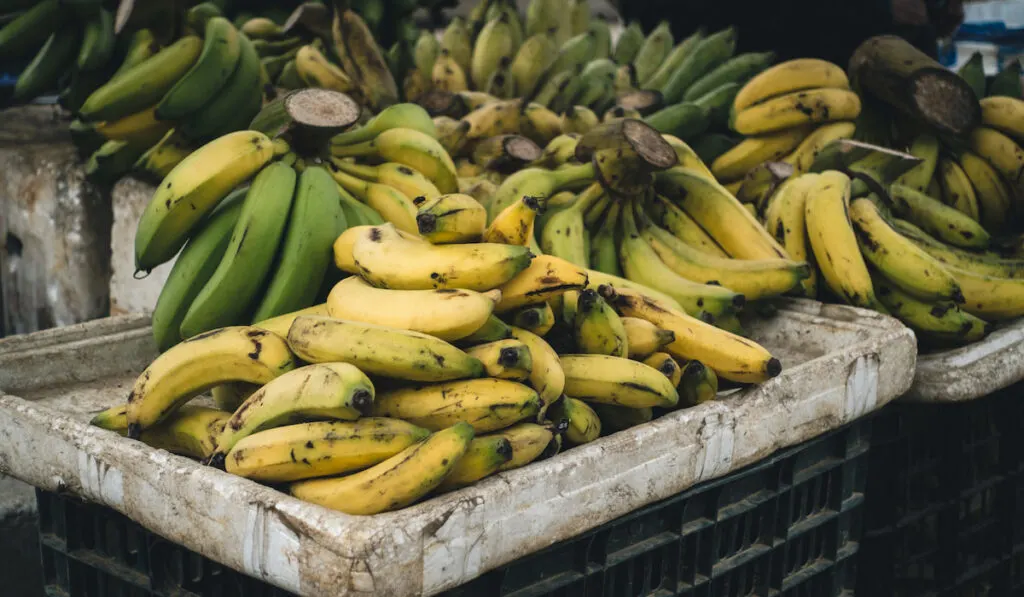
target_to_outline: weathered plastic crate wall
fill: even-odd
[[[442,595],[448,597],[728,597],[736,595],[777,595],[789,597],[837,597],[853,594],[864,498],[871,421],[861,421],[780,453],[764,461],[636,511],[579,536],[512,563]],[[48,594],[66,597],[136,596],[283,597],[289,595],[162,539],[119,514],[103,507],[40,491],[38,495],[43,565]]]
[[[875,418],[867,496],[867,514],[857,594],[899,597],[959,597],[963,595],[1004,596],[1024,594],[1024,392],[1024,384],[1019,383],[981,399],[953,404],[891,404]]]
[[[52,106],[35,106],[0,111],[0,312],[0,336],[27,332],[84,321],[107,315],[109,299],[111,208],[108,198],[85,180],[83,165],[67,134],[67,116]]]

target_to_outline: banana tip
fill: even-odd
[[[773,357],[767,361],[766,367],[766,371],[769,377],[773,378],[779,375],[782,370],[782,366],[780,361],[777,358]]]
[[[436,218],[433,214],[425,213],[421,213],[416,216],[417,225],[420,233],[429,233],[434,231],[436,226]]]
[[[129,423],[127,431],[127,436],[131,439],[138,439],[141,435],[142,430],[141,426],[137,423]]]
[[[224,453],[220,452],[216,452],[208,459],[207,464],[212,467],[217,469],[224,470],[226,457]]]

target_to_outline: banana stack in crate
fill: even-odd
[[[485,204],[458,191],[454,164],[434,137],[432,118],[415,104],[396,104],[360,125],[356,103],[336,92],[306,89],[270,103],[252,123],[259,129],[232,133],[205,145],[174,169],[158,189],[139,224],[136,254],[141,271],[168,259],[184,245],[153,319],[154,334],[163,352],[138,378],[125,403],[98,414],[92,423],[241,476],[285,488],[297,497],[353,514],[388,512],[644,422],[668,412],[714,399],[720,383],[760,384],[780,373],[782,364],[759,344],[706,321],[734,322],[745,295],[708,282],[743,284],[755,299],[786,291],[802,279],[807,267],[781,258],[782,250],[711,177],[681,141],[674,146],[643,122],[631,118],[590,131],[575,150],[586,162],[555,169],[530,168],[511,175]],[[653,247],[689,254],[677,232],[653,231],[656,205],[671,205],[672,231],[699,229],[675,203],[692,176],[705,191],[689,209],[705,224],[740,216],[746,225],[710,227],[733,252],[742,245],[754,260],[731,259],[708,233],[690,282],[670,271]],[[594,268],[583,243],[589,222],[597,231],[615,229],[630,246],[602,240],[602,257]],[[209,390],[215,407],[188,403]],[[656,194],[654,172],[668,176]],[[624,195],[631,188],[650,189],[650,195]],[[609,263],[618,254],[623,270]]]

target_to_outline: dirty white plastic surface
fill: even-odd
[[[910,388],[917,350],[911,332],[892,319],[871,312],[804,301],[786,302],[773,319],[750,323],[750,334],[782,360],[784,373],[763,385],[732,392],[716,401],[670,415],[397,512],[367,517],[349,516],[293,499],[283,493],[89,426],[90,414],[124,400],[135,376],[154,355],[145,317],[127,316],[0,341],[0,471],[47,490],[68,492],[113,508],[172,541],[243,572],[299,594],[315,596],[432,595],[461,584],[499,566],[693,486],[762,459],[780,449],[805,441],[875,410]]]
[[[981,398],[1024,379],[1024,317],[1002,326],[980,341],[961,348],[919,356],[913,385],[902,401],[945,403],[968,401]]]

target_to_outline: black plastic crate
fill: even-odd
[[[780,453],[761,462],[636,511],[579,536],[523,558],[442,595],[450,597],[836,597],[852,595],[856,576],[856,556],[861,532],[871,422],[861,421]],[[281,597],[289,595],[162,539],[110,509],[53,494],[38,492],[42,557],[48,594],[63,597]]]
[[[956,404],[894,404],[874,418],[867,492],[865,527],[859,565],[858,594],[900,597],[994,597],[1024,595],[1024,398],[1020,395],[1024,385],[1016,385],[979,400]]]

